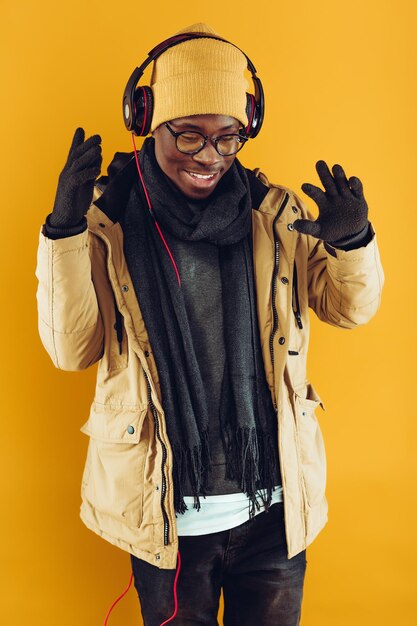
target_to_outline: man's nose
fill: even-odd
[[[192,157],[197,162],[207,166],[212,165],[220,161],[221,157],[216,150],[213,144],[208,140],[203,149]]]

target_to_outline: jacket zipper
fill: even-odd
[[[293,310],[298,327],[302,330],[303,326],[301,319],[301,312],[299,302],[298,288],[298,284],[297,267],[294,259],[293,278],[293,283],[292,287],[293,295]]]
[[[162,451],[161,473],[162,477],[161,496],[161,507],[164,523],[164,545],[168,545],[169,541],[169,522],[165,507],[166,487],[165,465],[167,457],[167,449],[161,438],[159,421],[156,409],[152,401],[151,393],[151,389],[148,377],[145,370],[144,371],[147,385],[148,397],[148,403],[151,408],[154,421],[154,425],[157,438],[161,445]]]
[[[279,210],[273,221],[273,231],[275,255],[274,260],[274,266],[271,284],[272,312],[273,310],[273,325],[270,336],[269,343],[272,365],[274,365],[273,339],[278,329],[278,316],[275,303],[276,291],[276,283],[279,267],[279,256],[280,252],[279,245],[279,241],[276,235],[275,224],[287,204],[290,195],[287,192]]]

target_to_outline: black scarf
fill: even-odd
[[[235,159],[231,168],[225,173],[208,199],[197,202],[190,202],[161,170],[155,158],[153,138],[148,138],[139,153],[139,161],[151,202],[153,215],[150,211],[138,176],[132,187],[121,223],[124,234],[124,253],[148,333],[158,370],[168,435],[174,455],[173,475],[175,510],[182,513],[186,508],[183,498],[184,476],[188,476],[195,498],[195,506],[199,509],[199,496],[204,495],[209,481],[211,461],[208,435],[210,424],[204,387],[193,345],[182,292],[172,261],[155,224],[156,218],[168,247],[171,233],[180,239],[209,241],[219,246],[219,257],[221,273],[226,357],[221,394],[220,421],[227,462],[227,477],[238,480],[242,490],[250,497],[252,514],[258,505],[256,494],[261,487],[268,491],[263,503],[269,507],[278,472],[276,417],[264,372],[257,319],[252,256],[252,210],[250,188],[245,168]]]

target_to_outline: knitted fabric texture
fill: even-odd
[[[246,111],[246,95],[249,85],[244,75],[247,64],[245,55],[233,45],[214,39],[202,38],[183,42],[168,49],[155,61],[151,78],[151,82],[154,98],[154,108],[151,131],[155,130],[162,123],[177,118],[201,114],[216,114],[234,117],[246,126],[248,122]],[[221,36],[204,23],[196,23],[176,33],[201,32]]]

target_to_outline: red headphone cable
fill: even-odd
[[[104,626],[106,626],[109,617],[111,612],[116,604],[121,600],[128,591],[129,590],[132,583],[133,577],[133,571],[131,574],[129,583],[127,587],[123,593],[115,600],[109,609],[104,622]]]
[[[177,584],[178,579],[181,567],[181,560],[180,553],[178,550],[177,557],[177,569],[174,581],[173,591],[174,599],[174,611],[171,617],[162,623],[160,626],[164,626],[170,622],[176,617],[178,610]]]
[[[148,192],[146,188],[142,173],[140,168],[139,161],[137,155],[137,151],[134,138],[134,133],[132,133],[132,138],[134,149],[135,158],[138,171],[150,212],[154,219],[156,227],[168,253],[174,268],[177,277],[178,285],[181,286],[181,284],[179,272],[173,256],[165,239],[158,223],[153,212],[151,203]]]
[[[170,617],[159,626],[164,626],[170,622],[176,617],[178,610],[177,584],[181,567],[181,558],[179,550],[177,556],[177,564],[176,573],[174,581],[173,591],[174,599],[174,611],[171,617]],[[129,584],[122,594],[115,600],[109,609],[104,622],[104,626],[107,626],[108,619],[110,614],[114,607],[126,594],[130,588],[132,583],[133,577],[133,571],[130,576]]]
[[[132,132],[132,138],[136,163],[142,185],[151,215],[153,216],[157,229],[173,264],[176,274],[179,286],[181,286],[179,272],[177,266],[170,250],[162,233],[158,223],[153,213],[149,195],[144,182],[137,155],[137,151],[134,138],[134,134]],[[177,569],[174,581],[173,593],[174,595],[174,612],[170,618],[162,623],[161,626],[164,626],[174,619],[177,613],[178,609],[177,583],[181,566],[181,560],[180,553],[178,550],[178,560]],[[111,612],[116,604],[123,598],[130,588],[133,578],[133,571],[132,573],[128,585],[124,592],[113,602],[107,614],[104,622],[104,626],[107,626],[107,622]]]

